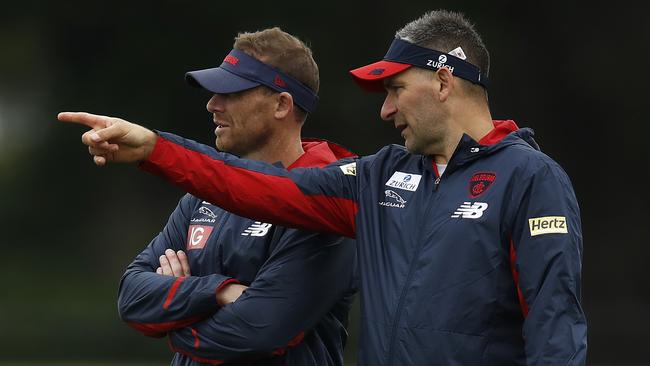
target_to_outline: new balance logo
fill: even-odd
[[[245,236],[252,236],[261,237],[266,235],[272,226],[272,224],[264,223],[257,221],[256,221],[240,235]]]
[[[469,202],[464,202],[454,213],[451,217],[456,218],[476,219],[480,218],[488,207],[488,203],[478,202],[473,203]]]

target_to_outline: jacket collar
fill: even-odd
[[[490,154],[506,146],[517,143],[521,143],[530,145],[534,148],[539,150],[538,146],[532,137],[534,132],[527,128],[520,129],[513,120],[493,120],[494,128],[486,135],[477,142],[467,134],[463,134],[449,162],[445,171],[446,174],[450,173],[458,167],[488,154]],[[436,176],[435,162],[432,156],[425,156],[425,166],[433,171]]]
[[[296,168],[315,167],[323,167],[344,158],[358,157],[356,155],[347,149],[335,143],[325,140],[309,138],[304,138],[302,141],[302,146],[305,153],[287,168],[289,170]]]

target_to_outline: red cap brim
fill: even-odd
[[[360,87],[367,91],[374,92],[384,92],[385,90],[383,82],[383,79],[390,77],[403,71],[411,67],[413,65],[383,60],[350,71],[350,73]]]

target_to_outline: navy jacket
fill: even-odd
[[[582,236],[578,204],[567,175],[552,159],[540,152],[529,129],[518,129],[513,121],[495,121],[495,129],[478,142],[464,134],[442,177],[438,173],[431,157],[408,153],[403,146],[388,146],[371,156],[340,161],[325,169],[297,169],[287,172],[268,165],[240,160],[225,155],[207,156],[200,145],[171,135],[161,135],[152,154],[141,168],[164,177],[186,190],[241,214],[270,222],[356,237],[361,278],[361,327],[359,364],[367,365],[585,365],[587,323],[580,302],[581,284]],[[203,167],[199,175],[190,174],[194,165]]]
[[[195,196],[186,195],[180,201],[164,229],[127,268],[120,285],[118,302],[120,315],[131,326],[150,336],[160,337],[168,335],[170,347],[176,352],[172,365],[220,364],[230,361],[253,365],[342,365],[348,312],[355,289],[353,273],[355,252],[353,241],[337,236],[286,228],[237,216]],[[333,144],[311,140],[303,142],[305,153],[290,168],[301,166],[322,166],[352,154]],[[190,262],[191,276],[178,278],[155,274],[159,258],[167,248],[186,251]],[[229,282],[237,282],[250,286],[235,303],[219,308],[214,294]]]

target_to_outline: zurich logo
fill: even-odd
[[[438,59],[439,62],[445,64],[447,60],[447,56],[445,55],[440,55]]]
[[[412,176],[410,174],[405,176],[404,175],[403,182],[409,182],[411,180]]]

